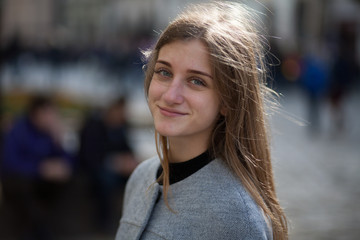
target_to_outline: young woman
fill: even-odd
[[[153,49],[147,53],[145,88],[149,106],[154,120],[158,156],[143,162],[134,172],[128,182],[125,195],[123,214],[117,234],[115,239],[287,239],[287,228],[285,216],[276,198],[264,114],[264,98],[270,91],[264,86],[265,71],[261,35],[256,31],[252,14],[241,4],[225,2],[227,3],[211,3],[193,6],[170,23],[161,35]]]

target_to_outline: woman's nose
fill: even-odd
[[[171,83],[167,88],[163,94],[163,98],[166,103],[170,105],[175,104],[180,104],[184,101],[183,90],[183,85],[181,79],[176,79],[174,78],[171,82]]]

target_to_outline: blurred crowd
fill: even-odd
[[[62,123],[57,104],[50,96],[33,96],[24,112],[17,118],[3,135],[3,142],[0,173],[2,190],[1,201],[1,213],[7,210],[8,229],[9,239],[52,239],[56,230],[59,216],[56,215],[56,209],[74,183],[74,178],[81,176],[86,179],[86,185],[89,192],[78,201],[86,201],[86,195],[91,199],[93,225],[100,233],[111,234],[115,231],[121,211],[122,194],[127,179],[138,163],[128,142],[125,110],[126,102],[124,98],[116,100],[100,112],[93,112],[86,117],[79,133],[80,146],[77,152],[67,152],[62,145]],[[75,206],[70,205],[66,205],[72,212]]]
[[[321,131],[321,109],[324,105],[329,105],[331,112],[332,131],[335,135],[345,131],[346,113],[344,110],[344,105],[349,94],[359,88],[360,66],[357,50],[357,24],[344,22],[340,25],[338,33],[334,39],[329,41],[326,55],[319,49],[312,49],[312,51],[305,51],[289,55],[284,57],[281,62],[281,70],[282,76],[291,82],[295,82],[304,92],[307,97],[307,107],[308,111],[306,120],[310,134],[315,135]]]

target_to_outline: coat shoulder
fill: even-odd
[[[231,236],[242,236],[246,239],[272,239],[271,228],[267,222],[267,218],[262,210],[245,187],[242,182],[221,159],[216,159],[208,171],[209,179],[216,177],[217,181],[216,182],[212,181],[212,185],[209,191],[212,197],[208,198],[212,212],[210,217],[217,220],[225,225],[224,229],[227,229],[227,233]]]
[[[129,182],[132,181],[139,179],[139,178],[144,179],[144,177],[148,176],[152,178],[154,177],[152,176],[156,176],[157,169],[158,169],[160,165],[160,161],[158,157],[156,156],[151,158],[150,158],[140,163],[133,172],[130,177]]]
[[[151,158],[146,160],[140,163],[133,172],[130,177],[126,185],[124,203],[124,207],[126,206],[132,196],[132,193],[143,192],[148,188],[154,183],[156,182],[156,172],[160,165],[160,161],[158,157],[153,157]]]

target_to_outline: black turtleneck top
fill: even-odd
[[[196,172],[205,166],[209,163],[214,159],[210,154],[208,150],[200,155],[194,158],[184,162],[176,163],[169,163],[169,179],[170,185],[180,181],[188,177]],[[163,169],[161,165],[160,166],[157,172],[157,178],[159,178],[163,171]],[[160,181],[159,185],[162,185],[162,181]]]

